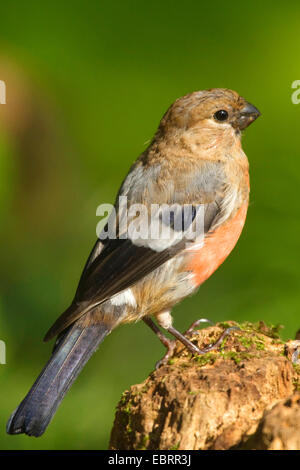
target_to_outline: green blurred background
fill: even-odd
[[[0,337],[7,345],[7,365],[0,365],[1,387],[0,412],[0,449],[107,449],[115,407],[123,391],[146,377],[163,353],[163,348],[150,330],[141,323],[122,327],[109,336],[84,370],[59,409],[45,435],[38,439],[21,436],[5,436],[5,423],[11,412],[26,393],[50,354],[51,345],[42,343],[43,334],[72,299],[82,268],[96,237],[96,207],[103,202],[113,202],[121,180],[153,134],[163,113],[176,98],[191,91],[214,87],[228,87],[236,90],[261,110],[263,116],[247,130],[242,142],[251,164],[251,201],[246,226],[237,247],[226,262],[195,296],[184,301],[174,312],[176,327],[183,329],[200,316],[216,320],[259,320],[286,325],[282,336],[293,338],[299,326],[299,213],[300,159],[299,130],[300,107],[291,103],[292,81],[300,79],[299,24],[300,6],[298,2],[264,1],[245,2],[151,1],[37,1],[1,2],[0,57],[0,77],[7,85],[7,105],[0,105],[0,180],[1,248]]]

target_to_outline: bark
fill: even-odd
[[[231,331],[217,351],[212,351],[201,356],[193,357],[179,342],[167,365],[162,366],[151,374],[143,383],[133,386],[124,393],[118,405],[110,442],[110,449],[127,450],[147,449],[164,450],[178,449],[182,450],[227,449],[300,449],[300,393],[300,367],[297,363],[300,341],[283,342],[279,338],[277,328],[268,327],[261,321],[259,324],[239,324],[240,330]],[[191,340],[201,348],[217,340],[226,327],[236,325],[233,321],[196,331]]]

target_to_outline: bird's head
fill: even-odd
[[[248,102],[236,92],[228,89],[218,88],[195,92],[178,99],[172,104],[162,119],[160,126],[161,131],[166,132],[176,132],[181,133],[187,131],[197,132],[197,129],[203,129],[208,133],[210,129],[216,133],[223,133],[229,130],[233,131],[237,135],[259,117],[260,113],[257,108]]]

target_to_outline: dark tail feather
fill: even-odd
[[[104,325],[93,325],[82,329],[78,326],[74,325],[60,338],[58,343],[55,347],[50,359],[27,395],[16,410],[12,414],[7,424],[7,433],[12,434],[17,434],[24,433],[38,437],[43,434],[56,411],[60,403],[86,363],[106,336],[111,330]]]

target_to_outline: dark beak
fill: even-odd
[[[241,130],[245,129],[247,127],[258,118],[261,114],[259,110],[254,106],[250,103],[246,102],[245,106],[238,112],[234,125],[234,127],[236,127]]]

